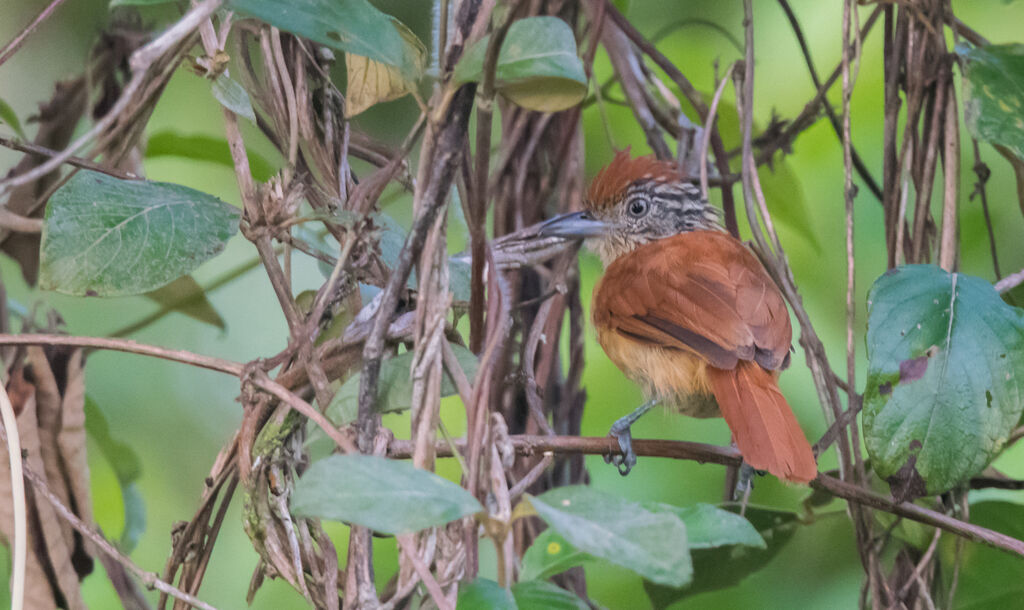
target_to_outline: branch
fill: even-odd
[[[1024,542],[993,530],[971,524],[909,502],[896,503],[892,499],[820,472],[810,485],[814,489],[826,492],[835,497],[936,527],[975,542],[979,542],[1024,558]],[[514,435],[508,438],[517,454],[527,456],[549,452],[559,454],[616,455],[622,452],[616,440],[610,437],[597,437]],[[638,456],[661,457],[696,461],[700,463],[714,463],[729,466],[740,466],[742,456],[735,448],[683,441],[634,439],[633,448]],[[413,451],[413,442],[395,439],[389,443],[388,456],[400,459],[409,459]],[[452,446],[444,441],[438,441],[435,449],[438,457],[453,457]],[[461,453],[466,451],[466,439],[454,439],[453,444]]]
[[[0,53],[0,65],[3,65],[20,47],[31,33],[44,21],[52,15],[55,10],[66,0],[53,0],[50,4],[41,11],[34,20],[30,23],[5,46]]]
[[[336,427],[317,409],[282,385],[268,378],[264,373],[258,372],[251,374],[247,366],[241,363],[198,354],[184,350],[176,350],[144,344],[126,339],[48,334],[26,334],[20,335],[0,334],[0,345],[61,345],[118,351],[149,356],[192,365],[246,379],[254,385],[276,397],[296,411],[312,420],[343,450],[349,453],[356,451],[353,442]]]
[[[111,557],[134,574],[149,588],[154,588],[191,606],[205,610],[215,610],[214,607],[160,579],[155,573],[145,571],[134,563],[98,532],[80,520],[48,487],[44,479],[28,467],[23,467],[24,477],[31,482],[36,492],[46,498],[61,517],[83,536],[88,539],[102,552]]]
[[[1024,282],[1024,269],[1023,269],[1015,273],[1009,275],[998,281],[994,286],[995,290],[1001,294],[1005,293]]]

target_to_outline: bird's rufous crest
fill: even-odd
[[[652,155],[631,158],[629,147],[624,150],[617,152],[612,162],[602,169],[593,180],[588,190],[585,206],[592,210],[606,210],[614,206],[620,199],[626,188],[635,181],[645,179],[659,182],[681,180],[682,176],[674,162],[660,160]]]

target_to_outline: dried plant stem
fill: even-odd
[[[280,384],[270,379],[262,372],[251,373],[245,364],[198,354],[184,350],[176,350],[139,343],[128,339],[114,339],[110,338],[45,334],[28,334],[20,335],[0,334],[0,345],[61,345],[118,351],[150,356],[191,365],[247,379],[257,387],[273,395],[293,409],[312,420],[345,452],[355,452],[356,448],[352,440],[342,433],[319,411],[307,402]]]
[[[14,536],[12,549],[13,563],[11,578],[11,610],[21,610],[24,605],[25,584],[27,557],[27,504],[23,477],[18,474],[23,470],[20,438],[15,411],[5,388],[0,383],[0,408],[7,444],[11,478]]]
[[[160,579],[155,573],[144,571],[108,541],[98,532],[80,520],[48,487],[45,480],[28,467],[23,468],[24,477],[32,483],[35,492],[43,496],[54,508],[58,514],[83,536],[88,539],[102,552],[115,560],[130,571],[143,582],[146,587],[158,590],[163,593],[201,610],[216,610],[214,607]]]
[[[147,95],[152,93],[152,88],[146,88],[149,69],[157,60],[166,54],[180,51],[179,46],[187,38],[193,34],[197,27],[220,7],[222,0],[205,0],[194,7],[172,26],[151,42],[133,53],[130,62],[132,77],[125,85],[117,101],[102,118],[95,123],[91,128],[62,151],[45,162],[24,173],[0,181],[0,195],[4,195],[12,189],[39,179],[56,169],[95,138],[106,133],[118,120],[124,120],[124,113],[136,101],[136,94]]]

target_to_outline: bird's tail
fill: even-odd
[[[781,479],[792,482],[807,483],[817,475],[817,467],[811,448],[790,407],[783,396],[773,375],[754,362],[740,361],[732,371],[708,366],[707,370],[712,390],[744,460],[755,469],[766,470]]]

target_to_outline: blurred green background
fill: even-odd
[[[114,436],[134,446],[144,464],[140,487],[146,502],[148,527],[132,558],[147,570],[160,571],[168,555],[172,524],[191,518],[213,458],[241,420],[236,379],[154,359],[114,353],[98,353],[88,359],[87,391],[108,418]],[[841,148],[828,122],[823,119],[797,139],[791,155],[761,173],[803,299],[837,371],[845,369],[845,275]],[[838,502],[826,509],[833,513],[799,529],[791,543],[764,569],[732,589],[701,595],[678,606],[700,608],[856,608],[862,576],[849,523]],[[134,336],[140,341],[243,361],[275,353],[285,346],[286,326],[266,276],[256,269],[208,296],[229,325],[224,333],[174,313]],[[109,18],[105,0],[77,0],[64,5],[0,71],[0,93],[24,122],[51,93],[54,80],[79,73],[92,42]],[[741,2],[659,0],[632,3],[627,16],[648,36],[678,23],[657,45],[710,98],[717,66],[720,72],[742,54],[725,35],[700,21],[714,23],[741,39]],[[755,121],[765,126],[773,115],[793,118],[815,94],[796,41],[778,4],[760,1],[755,7],[756,56]],[[594,487],[631,498],[685,505],[721,499],[723,470],[719,466],[647,458],[625,479],[596,457],[587,459]],[[59,311],[72,334],[104,335],[156,310],[145,298],[77,299],[27,288],[15,264],[0,259],[0,273],[11,297],[27,306],[40,302]],[[222,116],[205,80],[180,67],[157,107],[147,131],[223,137]],[[199,597],[220,608],[241,608],[257,557],[241,528],[236,497]],[[881,23],[866,41],[853,98],[853,143],[880,182],[882,140]],[[590,333],[587,344],[584,383],[589,397],[582,430],[585,435],[604,435],[615,419],[641,402],[640,393],[604,356]],[[886,269],[881,207],[863,187],[856,201],[858,388],[864,381],[864,296],[873,279]],[[982,144],[982,157],[993,170],[989,196],[1003,272],[1024,268],[1023,228],[1010,167],[989,147]],[[631,145],[635,154],[648,150],[628,108],[606,105],[612,142],[608,141],[597,105],[584,111],[588,177],[620,148]],[[961,270],[994,280],[980,203],[966,200],[974,183],[969,142],[965,137],[961,162]],[[181,183],[239,204],[232,170],[191,160],[164,157],[147,160],[145,168],[150,179]],[[826,76],[839,60],[841,2],[793,1],[820,73]],[[954,13],[993,42],[1020,42],[1024,4],[990,0],[954,1]],[[587,568],[589,593],[594,600],[610,608],[648,608],[639,577],[609,564],[595,563]],[[656,411],[634,426],[634,436],[728,443],[728,430],[721,420],[694,420]],[[114,539],[123,527],[121,497],[113,472],[94,446],[90,448],[96,521]],[[799,347],[793,365],[780,382],[810,438],[818,438],[826,426]],[[415,119],[415,105],[407,99],[378,106],[355,120],[359,128],[396,142]],[[224,253],[194,274],[202,285],[255,257],[254,247],[237,235]],[[5,0],[0,7],[0,41],[7,41],[46,4],[44,0]],[[798,511],[808,491],[759,478],[752,502]],[[377,2],[428,41],[430,2]],[[301,608],[304,602],[286,585],[269,580],[255,597],[254,608]],[[95,573],[84,584],[88,603],[97,609],[119,604],[104,575]],[[295,292],[318,286],[323,280],[313,264],[296,255]],[[378,579],[383,583],[392,575],[396,559],[392,540],[377,541]],[[1024,478],[1024,450],[1019,446],[996,463],[1005,473]],[[442,416],[453,434],[463,433],[462,409],[456,399],[446,399]],[[600,267],[596,259],[587,254],[582,263],[586,303]],[[726,133],[735,133],[731,86],[725,93],[721,122]],[[277,163],[278,157],[253,129],[247,131],[247,145]],[[409,197],[399,197],[386,210],[398,219],[409,219]],[[601,83],[612,73],[606,57],[599,51],[594,71]],[[408,434],[407,419],[390,415],[385,421],[400,437]],[[159,23],[171,13],[165,8],[144,11],[145,22]],[[2,149],[0,166],[5,172],[20,156]],[[462,250],[464,235],[453,229],[451,251]],[[836,466],[834,449],[821,460],[822,469]],[[442,462],[439,472],[456,476],[455,466]],[[1014,494],[987,493],[1014,501]],[[838,85],[829,98],[838,105]],[[872,7],[860,7],[863,20]]]

